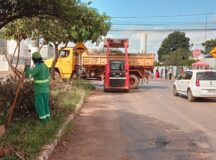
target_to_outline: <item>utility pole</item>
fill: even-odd
[[[145,46],[144,53],[147,54],[147,33],[145,33]]]
[[[140,53],[143,53],[143,49],[144,39],[144,32],[141,32],[140,43]]]
[[[208,17],[207,13],[208,14],[206,9],[205,22],[205,42],[207,39],[206,31],[207,27],[207,17],[208,19],[207,15]]]
[[[147,33],[141,32],[140,43],[140,52],[143,53],[147,53]]]

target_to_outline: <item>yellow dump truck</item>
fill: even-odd
[[[129,54],[130,80],[130,88],[137,88],[141,79],[144,78],[145,75],[147,71],[151,72],[154,68],[154,62],[155,58],[154,54],[138,54],[134,53],[134,54]],[[91,53],[85,52],[80,56],[80,60],[82,68],[81,72],[80,72],[82,77],[93,78],[103,78],[105,69],[105,64],[106,66],[107,60],[106,53]],[[65,48],[61,53],[57,63],[55,67],[55,75],[59,75],[61,78],[66,79],[70,78],[73,74],[78,72],[78,55],[74,53],[74,52],[73,48]],[[112,60],[124,58],[124,55],[119,53],[112,53],[110,57],[110,59],[114,59]],[[47,59],[46,61],[45,59],[45,63],[50,69],[52,64],[53,59]]]
[[[63,79],[69,79],[71,77],[75,70],[75,66],[77,59],[77,54],[74,53],[73,48],[65,48],[65,49],[61,51],[60,56],[58,60],[56,65],[55,66],[55,75],[59,76]],[[48,59],[44,61],[45,63],[48,67],[49,68],[51,68],[52,63],[53,59],[53,58],[49,59]]]

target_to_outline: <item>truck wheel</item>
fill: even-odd
[[[129,93],[130,90],[129,89],[125,89],[124,92]]]
[[[139,82],[139,78],[135,75],[130,75],[130,87],[131,89],[135,89],[138,88]]]

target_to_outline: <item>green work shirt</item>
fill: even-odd
[[[33,78],[34,80],[34,90],[35,94],[45,93],[49,93],[49,79],[50,81],[49,71],[48,67],[43,63],[36,63],[34,68],[31,69],[30,66],[26,66],[25,71],[26,77],[29,78]]]

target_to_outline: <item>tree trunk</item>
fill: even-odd
[[[53,81],[55,79],[54,74],[55,70],[55,66],[58,60],[60,53],[58,49],[59,44],[54,44],[55,50],[55,56],[51,66],[51,76]]]
[[[17,45],[15,49],[14,48],[14,52],[10,61],[12,63],[13,60],[15,56],[17,49],[20,45],[19,46],[20,42],[21,44],[22,38],[21,39],[19,38],[20,39],[15,41],[17,41]]]
[[[40,52],[42,48],[45,44],[43,43],[39,48],[39,52]]]
[[[65,46],[63,47],[59,50],[58,51],[59,43],[54,44],[55,50],[55,55],[54,59],[52,63],[51,70],[51,76],[53,80],[55,79],[54,75],[55,76],[54,72],[55,74],[55,66],[57,62],[59,57],[62,50],[67,47],[68,43],[69,42],[65,43]]]
[[[15,67],[15,69],[16,71],[19,63],[20,53],[20,44],[22,40],[23,39],[21,39],[18,44],[18,48],[17,61]]]

